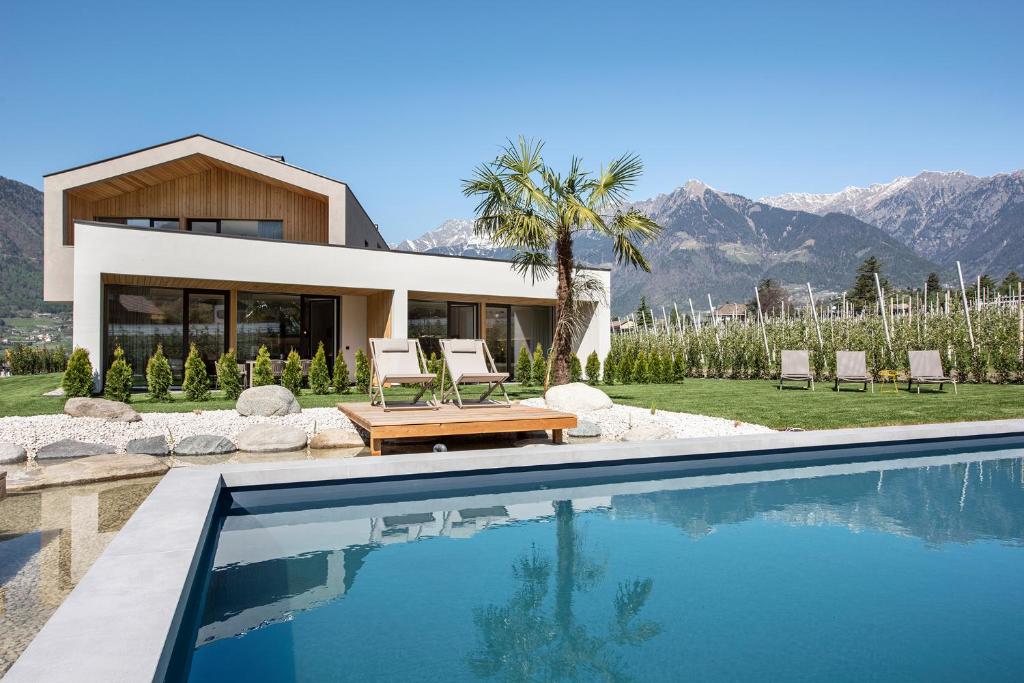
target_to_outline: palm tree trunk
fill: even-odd
[[[572,339],[568,329],[567,320],[569,312],[574,306],[572,280],[574,268],[573,248],[571,235],[567,232],[559,237],[556,247],[556,252],[558,283],[557,292],[555,335],[553,342],[553,385],[569,384],[571,376]]]

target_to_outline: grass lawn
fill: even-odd
[[[920,394],[901,391],[893,394],[891,384],[883,392],[878,385],[874,394],[851,390],[834,393],[829,384],[819,384],[814,392],[793,388],[779,392],[774,383],[764,380],[717,380],[689,379],[681,385],[620,385],[602,387],[616,402],[641,407],[704,414],[766,425],[778,429],[790,427],[813,429],[1011,418],[1024,418],[1024,387],[1017,385],[961,385],[957,395],[948,390],[941,393],[926,386]],[[60,374],[0,378],[0,416],[58,413],[62,411],[63,398],[43,397],[43,393],[60,385]],[[132,404],[139,412],[161,412],[226,409],[234,407],[234,402],[222,398],[215,391],[212,400],[200,403],[184,401],[178,394],[172,403],[152,402],[146,394],[134,395]],[[303,407],[331,407],[340,401],[365,401],[368,397],[352,389],[346,394],[317,396],[305,392],[298,398]],[[540,390],[509,385],[509,394],[514,400],[538,396]],[[389,394],[400,398],[407,390],[394,390]]]

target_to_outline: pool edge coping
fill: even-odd
[[[794,432],[770,432],[729,437],[708,437],[647,442],[546,445],[515,449],[495,449],[318,461],[298,461],[178,468],[169,471],[83,577],[6,674],[3,681],[160,681],[170,662],[173,637],[183,617],[187,599],[208,536],[214,508],[222,489],[335,481],[409,477],[536,468],[605,466],[623,462],[691,459],[695,465],[710,458],[753,464],[801,463],[800,453],[857,446],[1024,435],[1024,419]]]

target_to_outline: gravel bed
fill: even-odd
[[[616,441],[633,426],[659,425],[671,430],[676,438],[723,436],[771,432],[770,428],[760,425],[701,415],[658,410],[652,415],[650,409],[615,404],[609,409],[579,412],[577,416],[581,419],[596,423],[601,429],[600,441]],[[545,407],[544,398],[534,398],[521,401],[523,405],[534,407]]]
[[[131,439],[160,435],[178,441],[187,436],[202,434],[213,434],[234,439],[239,432],[254,424],[269,422],[301,428],[311,437],[315,432],[330,428],[353,428],[352,424],[337,408],[308,408],[299,413],[282,417],[243,417],[234,410],[212,410],[199,413],[143,413],[141,421],[132,423],[110,422],[93,418],[73,418],[64,414],[0,418],[0,442],[9,441],[25,447],[31,460],[40,447],[62,439],[69,439],[112,445],[120,454]]]

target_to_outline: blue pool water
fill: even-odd
[[[420,490],[412,501],[310,499],[308,489],[263,500],[258,493],[239,497],[221,521],[208,578],[196,588],[200,600],[188,681],[430,681],[925,680],[1021,680],[1024,665],[1024,451],[1009,450],[893,462],[528,489],[435,499]]]

